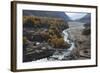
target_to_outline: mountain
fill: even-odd
[[[36,16],[47,17],[60,18],[66,21],[70,21],[70,17],[69,19],[68,15],[65,14],[65,12],[55,11],[43,11],[31,10],[23,10],[23,16]]]
[[[91,24],[91,14],[90,13],[86,13],[88,14],[83,17],[77,20],[74,21],[84,22],[83,23]]]

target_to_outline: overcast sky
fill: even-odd
[[[85,16],[87,13],[76,13],[72,12],[74,13],[69,12],[71,13],[66,12],[67,15],[73,20],[79,19]]]

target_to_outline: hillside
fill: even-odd
[[[23,10],[23,16],[33,16],[44,17],[55,18],[59,18],[65,20],[65,21],[69,21],[71,19],[68,17],[69,16],[64,13],[66,12],[54,11],[42,11],[30,10]]]
[[[51,56],[55,51],[57,49],[64,49],[70,47],[70,46],[67,42],[65,43],[62,35],[62,31],[68,28],[69,28],[67,22],[68,21],[66,21],[61,18],[48,17],[44,16],[46,17],[34,16],[23,16],[23,62],[31,61],[40,59]]]
[[[77,21],[85,23],[91,24],[91,14],[90,13],[86,13],[88,14],[83,17],[83,18],[76,20],[74,21]]]

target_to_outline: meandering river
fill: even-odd
[[[76,48],[75,44],[77,43],[75,42],[76,38],[76,36],[79,36],[76,34],[81,34],[81,30],[85,29],[84,28],[83,24],[84,26],[84,23],[78,22],[68,22],[69,26],[69,28],[62,31],[62,35],[65,43],[66,42],[71,45],[69,46],[71,47],[60,50],[56,50],[54,54],[48,58],[43,58],[39,60],[35,61],[36,62],[42,62],[55,61],[59,61],[62,60],[60,61],[65,60],[70,60],[71,54],[73,54],[73,51],[78,49]],[[73,57],[72,58],[73,60]]]
[[[71,45],[69,48],[66,48],[59,51],[57,49],[54,54],[48,58],[44,58],[39,60],[36,61],[39,62],[43,61],[41,62],[46,61],[51,61],[64,60],[68,60],[70,56],[72,53],[73,49],[75,49],[75,44],[72,38],[71,37],[70,33],[70,29],[66,29],[62,31],[62,35],[64,39],[64,42],[66,42]]]
[[[64,29],[62,33],[63,35],[64,41],[71,45],[70,48],[66,48],[63,50],[61,50],[62,54],[59,53],[57,54],[54,53],[52,57],[54,58],[54,57],[59,59],[57,60],[60,60],[65,59],[65,56],[67,60],[67,56],[69,58],[68,56],[70,56],[73,49],[75,49],[75,44],[71,37],[69,30],[70,31],[69,29],[65,29],[65,31]]]

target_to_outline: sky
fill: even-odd
[[[87,13],[78,13],[72,12],[74,13],[69,12],[71,13],[66,12],[65,14],[66,14],[73,20],[79,19],[85,16]]]

